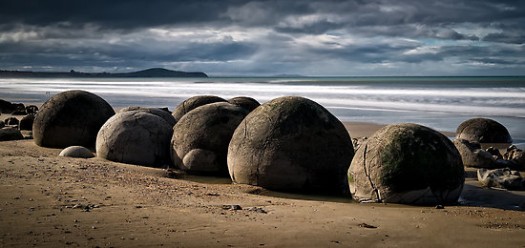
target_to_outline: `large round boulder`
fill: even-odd
[[[196,108],[182,117],[174,127],[171,143],[171,155],[173,163],[181,169],[193,174],[228,175],[226,159],[229,144],[234,131],[249,112],[243,108],[226,102],[219,102],[209,104]]]
[[[434,204],[453,204],[457,202],[463,187],[465,177],[464,170],[460,154],[449,139],[440,133],[429,128],[415,124],[406,123],[402,124],[390,125],[379,130],[369,138],[366,144],[357,151],[348,172],[350,190],[354,199],[360,202],[388,202],[392,203],[429,205]]]
[[[496,121],[491,119],[483,118],[475,118],[462,122],[458,127],[456,131],[456,139],[463,139],[471,142],[488,143],[512,143],[512,138],[508,131],[503,125]]]
[[[172,114],[176,120],[177,121],[179,121],[182,117],[184,115],[194,109],[201,106],[212,103],[219,102],[227,102],[226,100],[220,97],[211,95],[200,95],[198,96],[194,96],[187,99],[178,105],[174,110]]]
[[[64,148],[69,146],[78,145],[88,147],[94,147],[97,133],[102,125],[115,113],[112,107],[102,98],[92,93],[79,90],[72,90],[63,92],[53,96],[43,104],[41,108],[36,115],[33,124],[33,135],[35,143],[40,146],[47,147]]]
[[[243,96],[238,96],[240,97],[236,97],[229,99],[228,100],[229,103],[245,108],[248,112],[251,112],[252,111],[259,106],[260,106],[260,103],[256,100],[254,98]]]
[[[136,106],[132,106],[121,109],[119,112],[139,111],[150,113],[158,116],[165,120],[170,126],[175,126],[176,122],[175,118],[171,115],[171,113],[163,109],[157,108],[147,108]]]
[[[139,111],[129,111],[127,112],[121,112],[108,119],[100,129],[96,138],[96,152],[98,157],[117,162],[155,167],[160,167],[170,164],[169,150],[170,140],[172,133],[172,127],[165,120],[158,116],[147,112]]]
[[[289,191],[298,191],[308,193],[318,193],[339,194],[348,192],[346,173],[354,153],[351,139],[343,124],[334,116],[323,107],[315,102],[306,98],[289,96],[277,98],[262,105],[251,112],[241,123],[235,131],[229,146],[227,159],[229,172],[233,181],[237,183],[255,185],[274,190]]]

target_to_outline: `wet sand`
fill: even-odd
[[[516,247],[525,247],[525,192],[482,189],[474,178],[467,178],[460,206],[447,206],[443,209],[428,207],[387,204],[359,204],[346,197],[332,197],[279,193],[252,186],[231,184],[228,178],[210,178],[169,174],[175,178],[167,177],[166,170],[116,163],[97,158],[81,159],[58,157],[60,149],[39,148],[30,140],[0,142],[0,247],[55,247],[59,246],[84,247],[280,247]],[[383,125],[360,123],[345,123],[353,137],[368,136]]]

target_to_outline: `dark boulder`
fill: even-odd
[[[456,131],[456,139],[463,139],[471,142],[488,143],[512,143],[512,139],[507,129],[503,125],[496,121],[491,119],[483,118],[475,118],[462,122],[458,127]]]
[[[206,174],[219,176],[228,175],[228,169],[226,159],[229,144],[234,131],[249,112],[243,108],[226,102],[218,102],[201,106],[193,110],[182,117],[174,127],[171,143],[171,155],[173,163],[181,169],[193,174]]]
[[[33,125],[33,134],[35,143],[40,146],[47,147],[64,148],[70,146],[78,145],[88,147],[94,147],[97,134],[100,128],[109,118],[115,114],[113,108],[102,98],[92,93],[78,90],[73,90],[60,93],[52,97],[44,103],[36,115]]]
[[[238,96],[240,97],[235,97],[228,100],[229,103],[239,106],[245,109],[249,112],[253,111],[253,110],[259,106],[260,106],[260,103],[256,100],[254,98],[242,96]]]
[[[261,105],[250,113],[241,123],[235,131],[229,146],[227,159],[229,172],[233,181],[237,183],[255,185],[274,190],[289,191],[298,191],[308,193],[342,194],[348,192],[348,186],[346,178],[346,172],[354,154],[351,139],[343,124],[325,108],[313,101],[302,97],[280,97]]]
[[[18,126],[20,122],[17,118],[13,117],[9,117],[4,120],[5,125],[10,126],[14,126],[18,127]]]
[[[158,116],[165,120],[169,125],[173,127],[176,123],[175,119],[170,113],[167,109],[151,108],[147,108],[135,106],[130,106],[132,107],[127,107],[120,110],[119,112],[140,111],[150,113]]]
[[[198,107],[208,104],[218,102],[227,102],[226,100],[217,96],[209,95],[200,95],[198,96],[194,96],[187,99],[178,105],[174,110],[172,114],[176,120],[177,121],[181,119],[183,115]]]
[[[450,140],[440,133],[429,128],[415,124],[406,123],[402,124],[390,125],[379,130],[369,138],[367,142],[357,152],[351,164],[348,175],[350,190],[354,199],[360,202],[386,202],[408,204],[432,205],[441,204],[455,204],[460,196],[465,180],[464,169],[460,155]]]
[[[462,159],[463,164],[465,167],[484,168],[495,168],[496,164],[495,163],[495,159],[491,153],[486,151],[482,149],[480,143],[476,142],[471,142],[467,140],[459,139],[455,139],[453,143],[460,154]]]
[[[1,129],[0,130],[0,141],[1,141],[20,140],[24,138],[20,131],[18,129],[14,128],[3,128]]]
[[[36,114],[38,111],[38,107],[34,105],[28,105],[30,106],[26,106],[26,110],[27,114]]]
[[[32,130],[33,123],[35,118],[35,114],[29,114],[25,116],[20,120],[19,126],[19,130]]]
[[[159,116],[143,111],[128,111],[121,112],[108,119],[106,123],[101,127],[96,140],[96,151],[98,157],[117,162],[154,167],[162,167],[170,164],[170,157],[169,153],[170,147],[170,139],[172,136],[172,126]]]

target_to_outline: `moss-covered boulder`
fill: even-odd
[[[218,102],[201,106],[184,115],[173,128],[174,132],[171,142],[171,155],[173,163],[181,169],[189,173],[214,175],[219,176],[223,175],[228,176],[228,171],[226,161],[226,157],[230,141],[234,131],[248,113],[244,108],[225,102]]]
[[[109,118],[115,114],[113,108],[102,98],[92,93],[79,90],[72,90],[63,92],[55,95],[43,104],[41,108],[36,115],[33,124],[33,134],[34,140],[37,145],[45,147],[64,148],[70,146],[78,145],[88,147],[94,147],[97,134],[100,128]]]
[[[379,130],[369,138],[366,144],[358,150],[351,164],[348,174],[350,190],[354,199],[360,202],[386,202],[408,204],[456,204],[463,187],[465,177],[464,170],[460,154],[449,139],[440,133],[429,128],[415,124],[406,123],[387,126]]]
[[[170,164],[169,149],[172,132],[172,126],[159,116],[143,111],[129,111],[127,112],[120,112],[112,117],[103,125],[98,133],[96,140],[96,152],[98,157],[117,162],[154,167],[162,167]]]
[[[194,96],[187,99],[178,105],[174,110],[172,114],[176,120],[177,121],[179,121],[182,117],[184,115],[194,109],[201,106],[212,103],[219,102],[227,102],[226,100],[220,97],[211,95],[200,95],[198,96]]]
[[[496,121],[491,119],[483,118],[475,118],[462,122],[458,127],[456,131],[456,139],[463,139],[471,142],[488,143],[512,143],[512,138],[508,131],[503,125]]]
[[[306,98],[289,96],[277,98],[258,107],[248,115],[234,132],[228,151],[228,168],[232,180],[237,183],[256,185],[269,189],[285,191],[297,191],[309,193],[317,193],[340,194],[348,191],[346,176],[346,172],[354,154],[351,139],[343,124],[334,116],[323,107],[315,102]]]

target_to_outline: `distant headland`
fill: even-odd
[[[204,78],[208,77],[205,73],[201,72],[190,72],[178,71],[170,70],[162,68],[152,68],[148,69],[134,72],[120,73],[107,73],[109,72],[93,73],[79,72],[72,70],[69,72],[46,72],[24,71],[16,71],[0,70],[0,78],[57,78],[55,77],[64,78],[132,78],[144,78],[167,77],[189,77]]]

